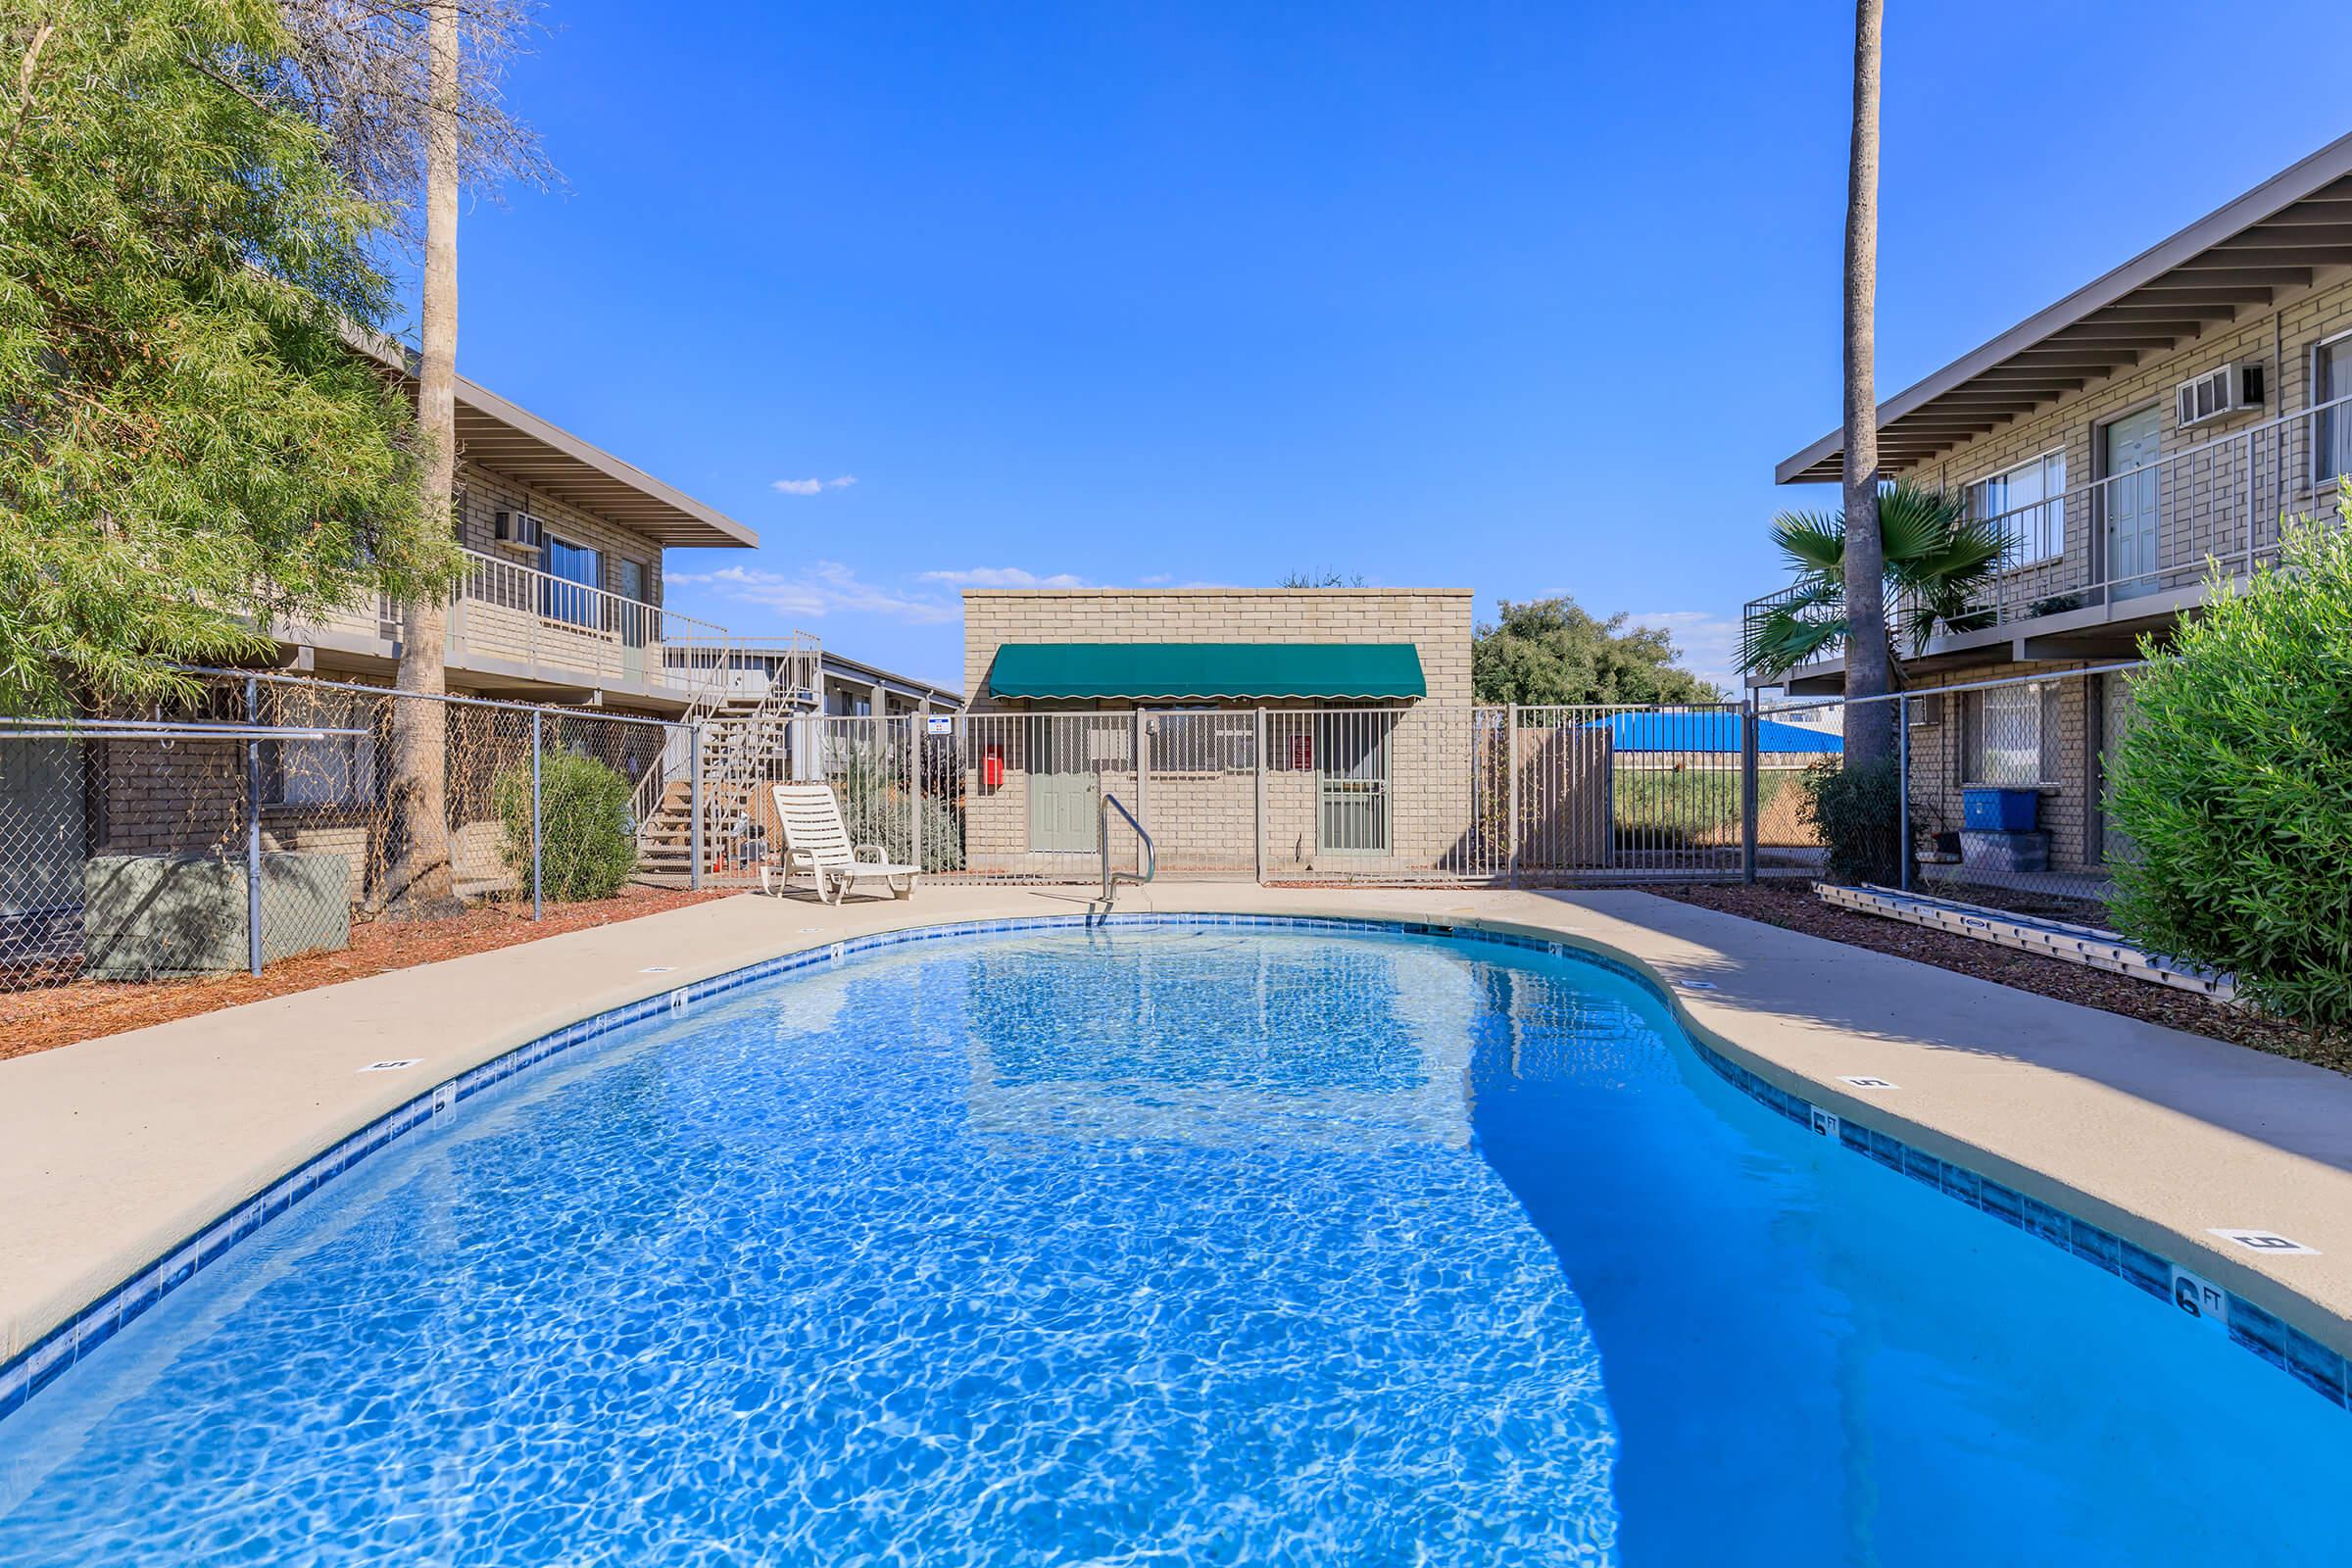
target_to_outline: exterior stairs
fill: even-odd
[[[706,873],[754,862],[764,849],[764,834],[752,830],[767,815],[759,803],[767,785],[780,781],[791,720],[804,710],[755,699],[737,697],[720,705],[703,725],[703,849]],[[691,768],[681,765],[674,776],[662,779],[661,795],[638,827],[639,874],[643,880],[685,886],[693,870],[693,789]]]

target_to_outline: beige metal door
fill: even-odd
[[[1085,715],[1040,715],[1027,720],[1025,759],[1029,812],[1029,847],[1032,852],[1092,853],[1098,849],[1098,778],[1087,749],[1091,722]]]
[[[2134,704],[2128,681],[2121,675],[2099,676],[2101,714],[2100,789],[2103,798],[2115,779],[2114,760],[2133,721]],[[2133,858],[2135,848],[2101,806],[2101,858],[2110,863]]]
[[[2151,593],[2161,586],[2157,572],[2161,501],[2161,472],[2156,466],[2161,435],[2161,409],[2153,407],[2116,420],[2105,427],[2105,472],[2112,477],[2101,487],[2106,513],[2107,578],[2113,599]]]

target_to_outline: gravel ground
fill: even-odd
[[[547,906],[545,920],[533,922],[515,906],[482,903],[448,920],[418,923],[372,921],[355,926],[351,946],[343,951],[307,955],[270,964],[259,978],[243,973],[145,983],[79,980],[64,985],[0,994],[0,1059],[394,969],[480,952],[663,911],[734,893],[630,887],[609,900]]]
[[[2352,1042],[2333,1039],[2315,1048],[2301,1030],[2246,1008],[2227,1005],[2156,984],[1822,903],[1805,883],[1764,883],[1752,885],[1647,887],[1643,891],[1824,938],[1893,955],[2020,989],[2352,1073]]]

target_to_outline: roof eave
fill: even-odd
[[[710,531],[715,537],[705,540],[671,540],[664,543],[722,548],[757,548],[759,541],[755,530],[466,377],[456,378],[459,401],[550,446]]]
[[[1878,406],[1878,423],[1888,424],[2078,320],[2113,303],[2250,226],[2352,173],[2352,133],[2348,133],[1968,354],[1920,380]],[[1835,430],[1776,466],[1776,484],[1827,481],[1807,479],[1808,471],[1842,454],[1843,428]]]
[[[639,494],[678,520],[664,520],[659,541],[663,547],[757,548],[759,540],[755,530],[462,375],[455,379],[458,403]],[[344,336],[354,347],[413,382],[416,378],[414,355],[388,334],[346,325]]]

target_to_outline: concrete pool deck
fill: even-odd
[[[2352,1353],[2352,1080],[2325,1070],[1637,892],[1548,893],[1459,889],[1290,889],[1165,882],[1121,893],[1119,909],[1427,919],[1557,937],[1628,959],[1671,987],[1686,1023],[1730,1058],[1805,1099],[1996,1179],[2201,1272],[2343,1353]],[[444,1080],[574,1020],[780,955],[874,932],[954,921],[1085,914],[1085,889],[926,886],[912,901],[856,900],[840,907],[751,895],[326,987],[0,1062],[0,1364],[126,1278],[321,1151]],[[2255,1251],[2210,1233],[2224,1227],[2262,1228],[2317,1250],[2292,1255]],[[407,1070],[363,1072],[368,1063],[408,1058]],[[1854,1088],[1846,1078],[1883,1078],[1891,1088]]]

